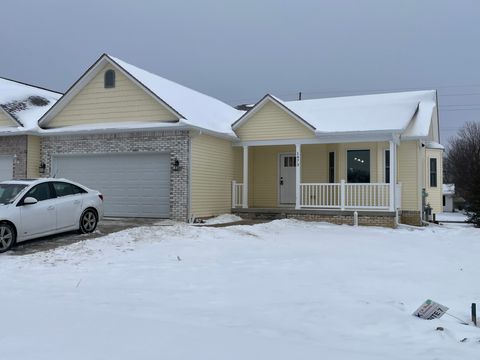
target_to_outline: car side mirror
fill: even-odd
[[[23,204],[26,205],[32,205],[38,203],[38,200],[32,197],[27,197],[23,200]]]

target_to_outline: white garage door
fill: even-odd
[[[13,156],[0,156],[0,181],[9,180],[11,180],[13,176]]]
[[[101,191],[105,195],[104,208],[106,216],[168,218],[170,206],[170,162],[168,154],[137,154],[63,155],[53,156],[53,164],[52,175],[58,178],[66,178],[80,183],[90,188]]]

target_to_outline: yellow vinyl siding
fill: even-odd
[[[39,173],[40,157],[40,137],[34,136],[28,136],[27,139],[27,178],[37,178],[41,175]]]
[[[295,153],[295,146],[289,145],[283,146],[275,146],[253,147],[249,148],[249,206],[258,208],[267,207],[278,207],[278,202],[279,180],[278,176],[279,170],[279,154]],[[328,178],[328,156],[326,151],[327,145],[303,145],[301,149],[302,153],[302,182],[327,182]],[[243,161],[243,156],[240,156],[240,161]]]
[[[250,118],[235,131],[238,137],[243,141],[258,140],[290,139],[305,138],[314,138],[314,132],[301,123],[273,102],[269,101]]]
[[[2,109],[0,109],[0,126],[3,127],[9,127],[17,125],[13,122],[13,120],[8,117]]]
[[[428,193],[428,197],[426,199],[426,203],[429,203],[432,208],[433,213],[438,213],[443,212],[443,161],[442,163],[443,155],[443,150],[439,149],[426,149],[426,162],[425,166],[426,172],[426,192]],[[437,158],[437,187],[430,187],[430,158]]]
[[[57,127],[86,124],[117,122],[141,122],[174,121],[179,119],[169,110],[123,74],[120,70],[115,69],[111,65],[107,65],[67,104],[63,110],[53,118],[48,127]],[[116,80],[115,88],[104,88],[104,77],[105,71],[110,69],[115,70]]]
[[[230,141],[207,135],[202,134],[192,138],[191,143],[191,211],[193,216],[198,217],[207,217],[231,212],[231,185],[234,174],[234,150]]]
[[[402,184],[402,200],[401,209],[404,210],[420,211],[419,205],[420,187],[418,171],[419,167],[420,155],[417,141],[406,141],[399,144],[397,152],[398,176],[397,181]]]

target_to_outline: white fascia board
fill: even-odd
[[[366,142],[370,141],[377,142],[394,140],[392,141],[397,141],[398,135],[391,132],[381,132],[375,133],[369,132],[364,134],[360,133],[344,134],[330,134],[308,139],[289,139],[267,140],[238,141],[233,144],[235,146],[264,146],[283,145],[306,144],[322,144],[345,143]]]

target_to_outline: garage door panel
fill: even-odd
[[[0,156],[0,181],[9,180],[13,179],[13,156]]]
[[[105,196],[105,215],[110,216],[135,216],[168,218],[170,210],[170,158],[168,154],[140,154],[111,154],[89,155],[68,155],[54,157],[54,171],[57,177],[64,177],[81,183],[88,187],[101,191]]]

